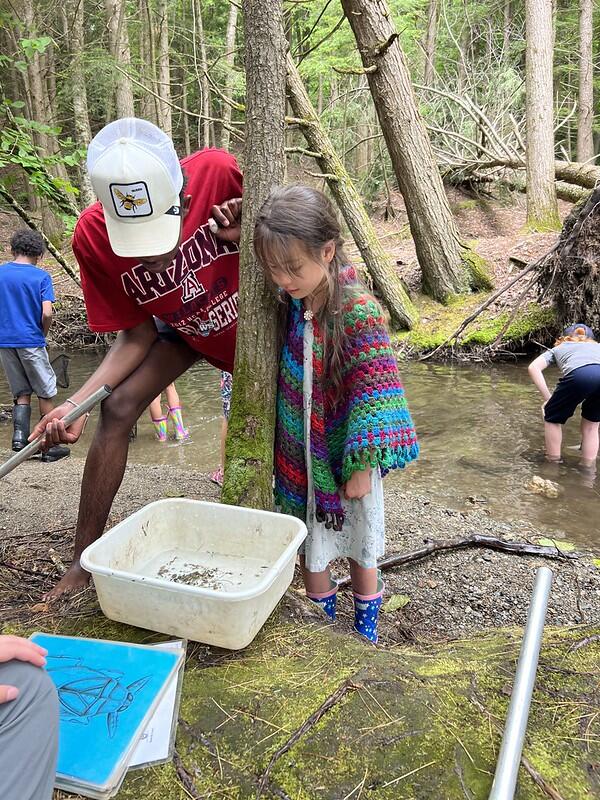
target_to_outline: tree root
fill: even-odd
[[[564,553],[557,547],[530,544],[525,542],[510,542],[486,535],[475,534],[465,539],[451,540],[431,541],[423,547],[417,550],[402,554],[391,555],[378,562],[377,566],[380,570],[384,570],[421,560],[437,552],[464,549],[471,547],[481,547],[516,555],[528,555],[561,560],[570,559],[576,559],[581,556],[576,553]],[[338,587],[342,588],[350,584],[351,580],[349,575],[338,580]]]

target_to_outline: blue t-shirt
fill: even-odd
[[[55,301],[51,277],[47,272],[31,264],[10,262],[0,265],[0,348],[14,348],[45,347],[46,343],[41,322],[43,301]]]

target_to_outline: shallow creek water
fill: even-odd
[[[421,441],[422,457],[406,471],[387,477],[389,488],[408,489],[432,496],[432,500],[452,508],[486,507],[495,518],[514,523],[524,519],[550,535],[559,535],[571,541],[600,549],[598,514],[600,507],[600,480],[580,467],[575,447],[578,443],[578,419],[572,419],[565,429],[562,465],[548,464],[543,460],[543,429],[540,398],[528,378],[526,364],[478,365],[442,365],[413,362],[400,365],[406,391]],[[191,428],[192,442],[183,444],[157,442],[147,413],[138,422],[138,436],[130,446],[130,461],[145,464],[167,463],[209,470],[218,466],[221,407],[218,371],[204,363],[194,367],[176,383],[183,405],[184,423]],[[103,356],[94,352],[70,353],[71,390],[60,390],[60,397],[65,397],[87,378]],[[552,498],[532,493],[527,487],[534,475],[559,483],[559,497]],[[95,427],[90,423],[81,443],[74,448],[74,455],[84,457]],[[0,373],[0,406],[10,406],[11,398],[4,376]],[[10,447],[11,425],[0,425],[0,445]],[[558,373],[549,368],[546,373],[550,386],[558,379]]]

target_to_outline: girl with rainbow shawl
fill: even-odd
[[[330,575],[330,561],[343,556],[349,559],[355,605],[355,630],[373,642],[377,641],[377,621],[384,587],[377,569],[377,560],[384,554],[384,516],[382,478],[390,469],[401,468],[418,456],[419,447],[380,306],[364,288],[344,255],[339,224],[333,205],[323,193],[305,186],[291,186],[274,190],[259,212],[254,233],[254,245],[258,260],[288,306],[287,322],[279,369],[275,450],[275,501],[280,510],[305,520],[309,532],[299,556],[307,595],[334,621],[336,614],[337,585]]]

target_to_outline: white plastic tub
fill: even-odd
[[[242,649],[252,641],[291,583],[297,550],[307,534],[303,521],[290,516],[213,503],[176,498],[152,502],[120,523],[83,551],[81,565],[92,574],[102,610],[108,618],[125,623],[231,649]]]

